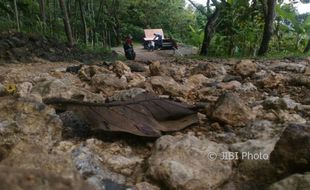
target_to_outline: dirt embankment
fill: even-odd
[[[57,39],[45,37],[41,36],[37,34],[29,34],[13,32],[2,32],[0,35],[0,62],[12,63],[21,62],[31,62],[38,58],[54,62],[63,61],[71,61],[75,60],[86,63],[90,63],[95,60],[100,60],[107,59],[107,57],[112,56],[105,53],[92,53],[86,52],[82,50],[75,46],[73,47],[68,47],[65,43],[60,43]]]

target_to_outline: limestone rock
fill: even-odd
[[[142,93],[144,93],[147,91],[141,88],[132,88],[128,90],[123,90],[116,93],[112,96],[107,99],[110,101],[125,101],[133,98]]]
[[[184,84],[191,87],[189,88],[194,88],[196,89],[201,88],[206,82],[207,84],[208,78],[201,74],[195,74],[197,75],[193,75],[189,77],[186,84]]]
[[[32,89],[31,92],[33,94],[39,94],[44,98],[48,98],[55,97],[69,99],[77,99],[82,101],[99,102],[103,102],[104,98],[100,95],[99,94],[95,94],[85,89],[82,89],[74,86],[71,81],[66,80],[54,79],[55,80],[50,80],[37,83]]]
[[[257,91],[257,87],[252,83],[251,82],[247,82],[247,83],[242,84],[242,86],[238,88],[237,89],[237,90],[245,92],[250,92]]]
[[[310,78],[309,76],[297,75],[299,76],[295,76],[290,79],[290,84],[294,86],[304,86],[308,88],[310,88]]]
[[[191,190],[196,190],[213,189],[219,186],[229,179],[232,172],[232,161],[226,160],[222,160],[218,158],[214,160],[208,159],[211,153],[221,155],[222,152],[229,152],[225,145],[216,143],[208,140],[201,140],[191,135],[186,135],[184,136],[163,136],[157,140],[151,156],[148,161],[149,165],[148,173],[155,179],[165,183],[170,189]]]
[[[0,143],[10,142],[10,138],[14,139],[14,142],[17,143],[21,138],[25,139],[25,138],[37,143],[47,148],[57,141],[61,139],[61,122],[58,116],[56,115],[54,110],[48,107],[41,103],[28,101],[28,100],[12,98],[13,97],[2,97],[0,101],[0,118],[2,118],[0,124],[1,128],[0,129],[2,135],[6,135],[0,138]]]
[[[136,186],[136,190],[160,190],[160,188],[150,184],[146,182],[142,182],[135,185]]]
[[[269,68],[274,71],[291,71],[297,73],[303,73],[305,70],[306,66],[302,64],[293,63],[279,62],[274,62]]]
[[[113,65],[113,71],[116,75],[117,74],[118,77],[120,77],[124,75],[124,76],[128,76],[131,75],[131,71],[130,67],[126,65],[126,64],[121,61],[116,61]]]
[[[112,95],[113,91],[116,90],[121,90],[126,88],[127,84],[127,79],[122,77],[120,78],[118,77],[114,74],[97,74],[92,77],[92,85],[103,92],[107,95]]]
[[[111,181],[118,184],[125,184],[126,181],[124,176],[111,171],[110,169],[105,166],[101,164],[101,158],[97,155],[93,153],[90,149],[84,146],[80,146],[73,150],[72,153],[73,163],[74,161],[75,166],[79,172],[87,182],[95,187],[99,190],[105,189],[106,184],[105,181]]]
[[[250,76],[256,72],[257,68],[256,64],[252,61],[250,60],[241,60],[240,62],[235,65],[235,72],[245,77],[248,76]]]
[[[280,85],[285,81],[285,77],[281,74],[270,73],[270,74],[265,77],[261,80],[262,85],[266,88],[272,88],[276,87]]]
[[[130,68],[132,72],[145,72],[146,70],[145,66],[146,67],[144,64],[137,62],[128,62],[127,64]]]
[[[106,167],[107,167],[113,172],[121,175],[128,176],[132,175],[137,168],[142,163],[143,159],[141,158],[133,152],[132,148],[128,146],[124,146],[121,144],[117,142],[110,144],[106,145],[102,142],[98,140],[94,139],[88,139],[86,143],[87,148],[89,148],[96,155],[100,157],[101,163]]]
[[[278,116],[281,121],[285,123],[293,123],[304,124],[308,121],[302,117],[298,114],[294,113],[289,113],[288,111],[284,110],[280,110],[278,114]]]
[[[145,84],[146,78],[144,76],[138,73],[133,73],[129,76],[127,76],[127,80],[129,81],[128,83],[128,87],[138,87],[143,86],[144,82]]]
[[[85,183],[82,179],[78,178],[74,180],[61,177],[52,173],[46,172],[41,170],[27,169],[22,169],[14,167],[8,167],[0,166],[0,189],[7,190],[25,189],[38,190],[73,190],[71,189],[80,190],[94,190],[93,187]]]
[[[164,64],[166,65],[162,65],[163,69],[166,73],[166,75],[171,77],[175,80],[179,82],[183,81],[186,73],[187,68],[185,68],[187,67],[183,65],[169,64]]]
[[[237,132],[238,136],[245,139],[271,139],[275,137],[280,135],[282,132],[283,127],[282,125],[278,125],[268,120],[255,120],[254,122],[247,126],[243,128],[240,128]]]
[[[277,143],[274,150],[271,154],[271,163],[276,167],[278,171],[282,176],[286,176],[290,174],[296,173],[300,173],[310,171],[310,129],[309,125],[289,124],[282,134],[279,141]]]
[[[244,142],[240,142],[233,144],[230,146],[230,150],[239,152],[239,156],[244,160],[251,160],[251,157],[252,156],[248,156],[249,155],[260,154],[266,157],[262,157],[259,159],[252,159],[253,160],[263,160],[268,161],[270,153],[274,150],[274,147],[278,140],[278,137],[274,137],[276,138],[268,139],[261,139],[249,140]],[[247,155],[246,156],[246,153],[250,153]],[[243,155],[243,159],[242,157]]]
[[[255,118],[255,115],[248,106],[247,107],[244,103],[236,94],[232,93],[225,93],[220,97],[215,106],[215,108],[213,112],[212,113],[212,118],[214,119],[233,126],[244,126]]]
[[[3,118],[0,123],[0,150],[1,164],[3,165],[24,168],[39,169],[48,172],[55,173],[63,177],[70,178],[72,179],[76,174],[72,164],[70,155],[64,152],[63,154],[55,154],[51,152],[56,144],[61,141],[61,130],[62,124],[59,118],[55,113],[54,109],[48,107],[41,103],[31,101],[22,99],[16,99],[11,97],[1,98],[0,105],[0,118]]]
[[[91,81],[91,78],[96,74],[109,73],[111,74],[112,72],[108,70],[103,67],[95,66],[97,65],[93,65],[91,66],[83,66],[78,72],[78,78],[79,76],[80,80],[85,81]]]
[[[199,63],[198,66],[195,67],[190,71],[192,75],[197,74],[202,74],[207,77],[210,78],[216,77],[217,78],[224,78],[226,74],[226,70],[221,64],[211,63]]]
[[[166,94],[174,96],[186,95],[190,89],[189,89],[182,85],[176,82],[173,78],[165,76],[152,76],[151,79],[150,83],[152,84],[154,90],[157,91],[162,94]]]
[[[225,83],[222,82],[218,84],[217,83],[217,87],[225,90],[230,90],[237,89],[241,88],[241,83],[237,81],[232,81]]]
[[[32,88],[33,87],[32,83],[28,82],[24,82],[22,83],[17,85],[17,94],[21,97],[25,97],[29,96]]]
[[[164,70],[164,69],[165,68],[161,67],[161,63],[158,61],[154,61],[156,62],[152,62],[149,66],[149,68],[151,76],[161,76],[165,75]]]

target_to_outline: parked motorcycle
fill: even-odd
[[[129,60],[135,60],[136,54],[133,48],[133,46],[126,44],[124,44],[123,49],[124,47],[125,57]]]

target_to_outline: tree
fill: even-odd
[[[67,10],[65,2],[65,0],[59,0],[59,2],[63,15],[63,19],[66,35],[68,40],[68,44],[71,48],[73,45],[73,40],[71,27],[69,19]]]
[[[41,20],[45,26],[46,24],[46,7],[45,0],[39,0],[39,3],[40,11]]]
[[[204,32],[204,37],[200,53],[200,55],[204,55],[207,56],[208,54],[210,43],[213,37],[215,32],[216,32],[216,28],[218,23],[218,20],[220,15],[220,11],[218,7],[219,6],[216,6],[215,11],[208,17],[208,21],[205,27]]]
[[[261,0],[262,6],[263,4],[264,20],[264,29],[263,36],[258,54],[260,56],[265,54],[268,50],[269,41],[270,41],[273,31],[273,23],[275,15],[275,10],[276,0]]]
[[[87,27],[85,15],[84,7],[81,0],[78,0],[80,12],[82,25],[83,29],[84,37],[84,43],[87,44],[88,40],[88,36]]]
[[[17,4],[16,0],[13,1],[14,5],[14,10],[16,22],[17,31],[20,32],[20,24],[18,10]]]
[[[200,52],[200,55],[208,56],[210,43],[216,31],[216,27],[218,26],[218,22],[220,14],[220,9],[222,5],[220,4],[224,3],[223,4],[227,3],[223,1],[221,2],[223,3],[219,3],[215,0],[212,0],[213,5],[214,3],[215,8],[214,12],[210,15],[204,11],[205,10],[195,4],[192,0],[189,0],[190,3],[198,10],[203,14],[207,16],[207,22],[204,29],[204,36]],[[209,6],[209,2],[208,5],[208,10],[210,10]]]
[[[304,53],[306,53],[310,51],[310,40],[309,38],[307,45],[304,50]]]

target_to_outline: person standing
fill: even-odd
[[[148,46],[150,47],[148,47],[150,51],[153,51],[155,47],[155,43],[154,40],[153,40],[149,41],[149,42]]]
[[[154,33],[154,37],[155,36],[153,40],[155,41],[155,48],[157,45],[158,48],[162,48],[163,40],[163,39],[162,35],[158,33]]]
[[[132,36],[129,34],[125,40],[124,44],[123,45],[124,50],[126,58],[130,60],[134,60],[136,55],[133,48]]]

